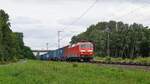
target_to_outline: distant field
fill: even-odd
[[[131,69],[126,69],[108,66],[105,66],[93,64],[88,64],[74,63],[56,62],[49,62],[35,61],[29,60],[29,61],[22,63],[18,63],[6,65],[1,65],[0,68],[0,84],[150,84],[150,71],[139,70]]]

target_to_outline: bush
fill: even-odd
[[[111,62],[111,57],[107,56],[105,59],[106,62]]]
[[[149,58],[145,58],[139,57],[141,58],[137,58],[133,61],[135,62],[142,63],[150,63]]]

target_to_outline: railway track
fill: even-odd
[[[98,61],[93,61],[88,63],[97,64],[107,64],[120,65],[124,65],[137,66],[149,66],[150,68],[150,63],[142,63],[130,62],[110,62]]]

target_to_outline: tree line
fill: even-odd
[[[100,22],[94,25],[92,25],[88,28],[87,28],[86,32],[84,32],[76,36],[73,36],[71,42],[70,42],[71,44],[80,41],[84,40],[93,42],[95,46],[95,55],[100,56],[108,56],[108,55],[112,57],[132,58],[141,57],[149,57],[150,55],[150,30],[148,26],[144,26],[141,24],[134,23],[132,24],[126,24],[120,21],[121,22],[112,21],[108,21],[110,22]]]
[[[23,38],[23,33],[15,32],[13,32],[10,28],[11,24],[10,26],[9,17],[9,15],[7,13],[6,14],[4,10],[0,10],[0,63],[3,63],[13,61],[17,61],[18,59],[29,58],[34,58],[34,54],[33,56],[31,49],[28,47],[24,45]]]

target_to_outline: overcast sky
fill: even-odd
[[[81,32],[86,31],[87,27],[91,25],[91,24],[95,24],[99,21],[107,21],[111,20],[122,21],[126,23],[131,23],[135,22],[140,23],[146,25],[150,25],[150,1],[148,0],[98,0],[98,1],[81,19],[74,24],[70,25],[73,21],[74,21],[86,11],[95,1],[96,0],[0,0],[0,9],[4,10],[10,15],[11,29],[16,32],[23,32],[24,34],[24,41],[26,45],[31,47],[33,49],[45,49],[46,47],[46,43],[49,43],[49,48],[52,49],[57,48],[57,31],[59,30],[63,31],[61,34],[61,38],[62,38],[61,42],[61,46],[63,46],[69,44],[69,42],[72,36],[75,35],[79,34]]]

